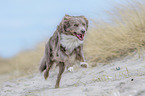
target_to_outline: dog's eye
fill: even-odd
[[[80,25],[78,24],[74,24],[75,27],[78,27]]]
[[[85,23],[82,23],[83,26],[85,26]]]

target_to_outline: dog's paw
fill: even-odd
[[[55,85],[55,88],[59,88],[59,85]]]
[[[80,62],[80,66],[86,68],[88,67],[88,63],[86,62]]]
[[[46,71],[45,70],[44,75],[45,80],[47,80],[47,79],[49,75],[48,71]]]
[[[69,67],[68,70],[69,72],[73,72],[74,68],[73,70],[73,67]]]

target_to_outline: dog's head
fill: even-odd
[[[76,37],[80,40],[83,41],[84,39],[85,34],[88,28],[88,20],[83,16],[73,16],[65,15],[61,23],[61,33],[65,34],[66,35],[71,35]]]

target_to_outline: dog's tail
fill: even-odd
[[[40,62],[40,67],[39,68],[40,72],[43,72],[46,68],[46,60],[43,56]]]

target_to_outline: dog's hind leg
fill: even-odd
[[[49,62],[47,65],[46,63],[47,67],[44,73],[44,78],[47,79],[49,75],[49,72],[53,64],[53,61]]]
[[[59,65],[59,71],[56,82],[55,88],[59,88],[59,84],[61,79],[61,76],[65,69],[65,66],[64,62],[60,62]]]
[[[43,56],[40,63],[40,67],[39,68],[40,72],[43,72],[46,68],[46,60],[44,56]]]
[[[50,45],[50,41],[46,44],[45,51],[45,55],[46,65],[46,69],[44,73],[44,78],[47,79],[49,75],[49,71],[51,68],[54,62],[53,60],[52,62],[52,57],[53,57],[52,53],[52,49],[50,48],[51,46]]]

